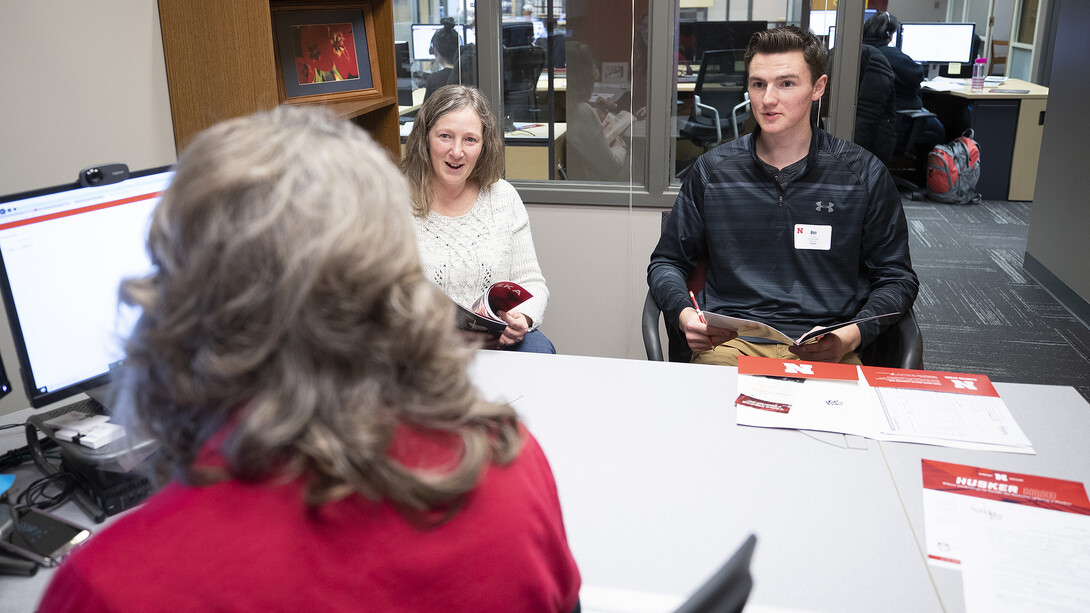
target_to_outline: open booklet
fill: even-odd
[[[611,143],[616,138],[624,133],[634,121],[634,116],[626,110],[621,110],[616,113],[609,113],[603,121],[603,130],[607,143]]]
[[[489,334],[494,338],[500,337],[508,325],[497,315],[497,311],[509,311],[529,299],[533,297],[531,293],[516,283],[508,281],[494,283],[468,308],[456,303],[457,308],[456,317],[456,326],[462,330]]]
[[[710,326],[737,331],[739,336],[760,338],[788,345],[799,345],[815,339],[827,333],[846,326],[900,315],[900,312],[896,312],[860,318],[815,329],[803,335],[797,339],[793,339],[782,332],[762,322],[722,315],[705,311],[702,314],[706,322]]]

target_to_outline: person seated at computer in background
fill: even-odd
[[[570,180],[620,181],[626,179],[627,144],[620,135],[608,140],[603,130],[603,118],[608,116],[609,107],[591,104],[590,99],[599,74],[597,63],[590,49],[585,43],[569,40],[566,45],[567,75],[567,130],[565,136],[567,175]]]
[[[466,373],[475,351],[456,331],[450,301],[424,277],[415,247],[406,184],[384,152],[359,128],[314,109],[283,107],[219,124],[196,136],[180,156],[175,179],[153,215],[147,244],[156,272],[122,285],[123,300],[143,310],[127,346],[116,416],[158,440],[157,472],[172,479],[162,490],[69,555],[52,579],[39,611],[444,611],[519,610],[571,612],[577,603],[580,578],[566,541],[555,484],[543,452],[509,406],[483,401]]]
[[[902,28],[899,20],[889,12],[881,11],[866,20],[863,30],[863,43],[878,48],[888,61],[894,72],[895,106],[897,110],[923,110],[923,105],[920,90],[925,74],[925,69],[897,47],[888,45],[892,38]],[[933,146],[945,141],[945,128],[939,119],[934,116],[919,120],[898,113],[897,132],[898,149],[902,148],[915,121],[920,121],[914,142],[913,151],[907,152],[914,156],[918,162],[919,179],[923,179],[922,172],[925,167],[927,154]]]
[[[790,26],[754,33],[745,51],[746,82],[757,127],[749,134],[702,154],[687,175],[648,267],[648,285],[664,313],[678,323],[694,355],[693,362],[735,364],[739,355],[859,363],[858,351],[890,324],[888,319],[847,326],[822,336],[818,342],[796,346],[761,344],[738,338],[736,332],[703,324],[689,297],[685,279],[701,260],[708,263],[703,299],[705,310],[764,322],[796,338],[816,327],[865,316],[908,311],[918,292],[918,281],[910,262],[907,224],[896,187],[886,168],[870,153],[855,144],[836,138],[810,124],[811,104],[820,98],[827,82],[825,46],[812,33]]]
[[[425,100],[431,97],[437,89],[448,84],[456,61],[458,59],[461,42],[459,35],[455,27],[455,22],[453,18],[441,18],[442,28],[436,31],[431,40],[430,49],[441,69],[429,74],[426,78]]]
[[[527,211],[516,190],[501,177],[504,167],[503,137],[487,99],[476,88],[452,84],[440,89],[424,103],[416,117],[399,166],[409,180],[417,240],[425,275],[458,303],[468,307],[495,282],[514,281],[534,296],[511,311],[497,313],[509,325],[497,342],[479,334],[486,347],[537,353],[556,353],[553,343],[539,330],[550,295],[536,257]]]

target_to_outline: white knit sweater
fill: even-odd
[[[519,195],[509,183],[501,179],[490,186],[481,188],[478,198],[469,213],[456,217],[447,217],[431,211],[425,219],[415,218],[419,251],[425,275],[458,303],[468,307],[494,283],[502,281],[514,281],[530,292],[534,297],[515,309],[531,318],[535,330],[542,322],[549,294],[537,260],[530,229],[528,215]]]

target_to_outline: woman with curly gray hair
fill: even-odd
[[[41,606],[42,611],[133,610],[473,610],[571,611],[576,605],[580,578],[566,541],[555,484],[543,453],[509,406],[482,401],[466,374],[474,350],[456,333],[450,301],[423,275],[413,235],[407,186],[387,156],[361,129],[319,111],[283,107],[216,125],[197,136],[181,155],[174,181],[153,215],[147,244],[156,272],[122,285],[122,300],[143,310],[128,346],[118,402],[120,418],[158,441],[157,469],[169,481],[159,493],[71,555],[57,572]]]

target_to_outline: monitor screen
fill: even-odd
[[[678,51],[681,56],[687,59],[690,64],[699,64],[705,51],[732,49],[745,49],[751,37],[755,32],[768,29],[768,21],[683,21],[679,23],[678,40]]]
[[[975,23],[903,23],[900,36],[900,50],[918,63],[969,63],[973,61],[973,46],[975,35]]]
[[[535,27],[533,23],[528,21],[512,21],[501,23],[502,45],[509,48],[531,46],[535,39]]]
[[[0,284],[28,398],[36,408],[107,383],[111,370],[124,359],[123,343],[140,315],[136,309],[119,304],[118,293],[122,279],[149,274],[153,269],[145,247],[150,215],[173,176],[173,169],[165,167],[132,173],[128,179],[117,183],[85,188],[77,183],[0,197]]]
[[[809,26],[811,32],[818,36],[826,36],[830,35],[830,29],[836,26],[836,9],[832,10],[811,10]]]
[[[410,27],[412,43],[412,57],[413,61],[435,60],[434,55],[431,50],[431,40],[435,33],[444,27],[440,24],[414,24]],[[459,37],[460,45],[466,43],[465,25],[455,25],[455,29]]]

